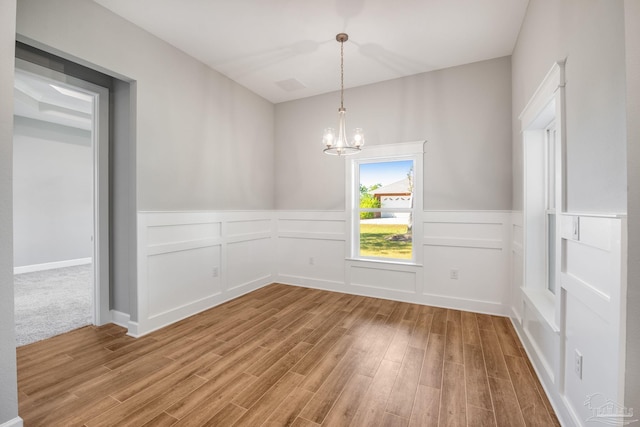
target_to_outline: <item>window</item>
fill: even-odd
[[[545,224],[546,232],[546,260],[547,280],[546,287],[551,293],[555,294],[556,289],[555,276],[556,264],[555,266],[556,252],[556,177],[556,130],[555,121],[546,127],[545,132],[545,162],[546,194]]]
[[[412,227],[413,216],[414,164],[412,159],[385,161],[367,161],[358,163],[358,173],[359,205],[357,212],[359,221],[358,252],[359,257],[399,259],[404,260],[413,260]]]
[[[422,162],[423,142],[371,147],[351,159],[348,177],[348,196],[352,203],[349,211],[350,237],[350,258],[371,261],[380,261],[404,263],[415,263],[419,258],[420,244],[414,244],[414,236],[421,236],[422,186]]]
[[[559,255],[558,216],[561,212],[561,202],[559,197],[562,192],[560,186],[562,179],[560,166],[561,156],[555,119],[537,129],[527,130],[525,134],[525,185],[526,257],[528,262],[527,271],[529,289],[535,288],[555,294],[559,262]]]
[[[557,330],[561,322],[560,300],[559,296],[562,255],[560,232],[560,217],[566,208],[564,180],[563,142],[565,85],[564,72],[564,60],[554,64],[519,116],[521,124],[523,159],[523,199],[522,286],[523,296],[542,316],[553,330]]]

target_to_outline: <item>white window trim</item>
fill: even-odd
[[[523,150],[523,173],[524,212],[523,219],[524,230],[523,243],[523,294],[542,316],[553,330],[558,332],[560,323],[561,295],[560,270],[561,266],[560,215],[566,211],[564,166],[566,137],[564,125],[565,71],[565,61],[557,61],[552,67],[520,115]],[[531,159],[527,157],[531,155],[536,163],[546,142],[546,130],[549,124],[554,121],[556,129],[555,160],[555,211],[556,215],[555,250],[555,296],[547,289],[546,268],[547,263],[544,258],[547,251],[544,247],[547,238],[541,236],[547,232],[545,217],[540,229],[540,212],[544,211],[546,216],[546,188],[540,201],[537,187],[540,183],[533,167],[530,171]],[[542,162],[546,161],[542,153]]]
[[[427,141],[421,141],[379,145],[366,147],[360,152],[345,158],[346,177],[345,182],[345,207],[347,234],[346,249],[346,259],[349,260],[408,265],[421,265],[423,258],[423,247],[422,243],[423,229],[423,194],[424,182],[423,174],[424,146]],[[356,189],[359,185],[358,167],[360,163],[375,161],[393,161],[395,160],[413,160],[414,164],[413,222],[412,241],[413,256],[412,260],[403,260],[387,258],[362,257],[358,256],[359,248],[359,189],[356,194]],[[358,201],[356,204],[356,195],[358,195]]]

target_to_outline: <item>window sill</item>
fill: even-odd
[[[394,266],[409,267],[415,267],[422,268],[424,265],[413,262],[380,259],[358,258],[348,258],[344,259],[348,262],[361,263],[369,263],[378,265],[379,264]]]
[[[534,290],[526,288],[521,288],[524,296],[529,304],[536,310],[539,315],[555,333],[559,333],[560,330],[555,321],[555,300],[552,294],[545,290]]]

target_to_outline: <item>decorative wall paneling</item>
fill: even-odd
[[[505,314],[508,301],[508,269],[510,212],[490,211],[424,211],[422,239],[415,239],[414,243],[422,245],[423,255],[418,264],[408,264],[348,259],[347,252],[346,214],[340,211],[277,211],[277,224],[278,282],[361,295],[496,314]],[[458,279],[451,279],[451,269],[458,270]]]
[[[270,211],[226,211],[222,212],[139,212],[138,217],[138,321],[130,320],[128,326],[130,335],[140,336],[273,282],[274,274],[273,219]]]
[[[340,211],[283,211],[277,213],[277,281],[281,283],[345,292],[346,222],[345,212]]]
[[[564,356],[561,365],[563,400],[568,407],[574,420],[586,420],[593,415],[592,409],[607,406],[607,400],[622,405],[624,401],[624,394],[626,295],[626,218],[564,215],[562,219],[562,248],[564,260],[561,273],[562,299],[562,312],[561,337],[563,346],[561,350]],[[575,372],[575,356],[579,352],[582,356],[582,379]],[[578,219],[579,235],[573,236],[574,218]],[[588,404],[589,396],[594,396]]]
[[[559,418],[567,425],[586,426],[600,408],[602,420],[619,422],[624,419],[619,416],[606,418],[606,405],[622,410],[624,385],[626,265],[626,218],[620,215],[561,214],[561,251],[560,283],[554,298],[549,292],[545,302],[544,293],[530,292],[524,287],[513,286],[517,296],[512,307],[513,322]],[[518,233],[512,233],[512,273],[522,272],[522,256],[515,256],[518,252]],[[519,229],[518,216],[514,214],[512,229]],[[582,368],[576,365],[580,356]]]
[[[511,294],[510,303],[511,311],[510,315],[519,321],[522,319],[523,303],[520,290],[524,285],[524,237],[523,214],[520,210],[519,212],[512,212],[511,216],[510,239],[511,237],[510,268],[510,284],[512,290]]]
[[[424,211],[424,287],[424,303],[472,311],[506,315],[509,298],[509,270],[511,213],[500,211]],[[458,279],[452,279],[452,270],[458,270]]]

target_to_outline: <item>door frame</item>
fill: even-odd
[[[93,299],[93,323],[99,326],[111,322],[110,303],[110,271],[109,248],[110,235],[109,216],[109,89],[21,59],[16,58],[15,67],[20,70],[51,81],[61,85],[66,85],[95,97],[92,126],[93,178],[93,275],[94,282]]]

